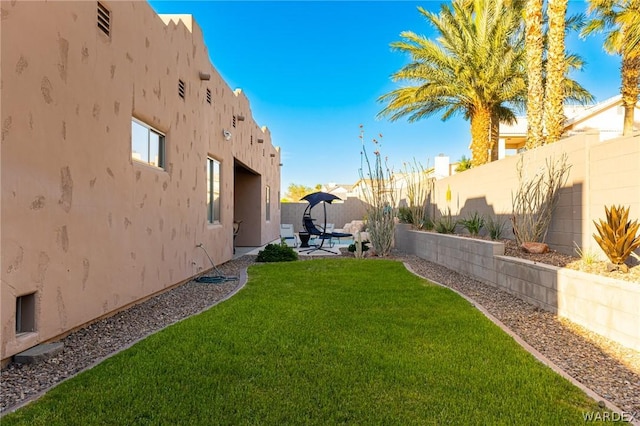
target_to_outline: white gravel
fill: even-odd
[[[524,340],[575,379],[625,411],[640,414],[640,354],[588,333],[581,329],[504,292],[417,257],[395,252],[392,256],[408,263],[416,273],[450,287],[474,300]],[[75,332],[63,339],[64,347],[62,352],[44,362],[32,365],[11,364],[1,371],[0,396],[0,412],[12,411],[63,380],[74,375],[156,331],[205,309],[233,294],[238,286],[237,280],[220,285],[189,282]],[[237,275],[255,260],[255,256],[245,256],[218,267],[225,275]]]

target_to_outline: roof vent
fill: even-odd
[[[206,90],[206,99],[209,104],[213,103],[212,102],[212,93],[210,89],[208,87]]]

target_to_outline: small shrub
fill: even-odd
[[[438,220],[434,222],[434,228],[438,233],[447,234],[454,234],[457,223],[452,217],[449,209],[446,215],[442,215]]]
[[[412,210],[408,207],[399,207],[397,214],[398,219],[400,223],[408,224],[412,224],[413,222],[413,217]]]
[[[433,230],[435,225],[433,220],[430,218],[428,214],[426,214],[422,222],[422,229],[429,230]]]
[[[356,244],[360,244],[357,242],[353,243],[348,246],[348,251],[352,253],[356,252],[357,248]],[[369,248],[367,244],[370,243],[367,241],[365,241],[361,243],[362,245],[362,252],[365,252],[369,250]]]
[[[502,238],[502,234],[504,230],[504,226],[506,225],[506,220],[501,221],[498,217],[489,216],[486,221],[486,228],[491,239],[496,240]]]
[[[466,218],[460,219],[458,223],[465,229],[466,229],[471,236],[477,236],[482,229],[483,229],[485,224],[485,218],[476,211],[471,214],[468,214]]]
[[[624,271],[629,270],[623,265],[626,260],[636,248],[640,247],[640,236],[636,236],[640,225],[636,220],[632,221],[628,220],[629,208],[613,205],[609,210],[605,205],[606,222],[602,220],[598,223],[594,221],[596,227],[599,235],[593,234],[593,236],[612,263]]]
[[[264,249],[259,252],[256,261],[259,262],[280,262],[293,261],[298,260],[298,254],[292,248],[285,245],[272,244],[268,244]]]

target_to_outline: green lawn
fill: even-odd
[[[287,424],[382,424],[389,425],[462,424],[493,425],[498,424],[567,425],[583,423],[583,413],[598,410],[597,404],[576,388],[536,360],[462,298],[447,289],[432,285],[406,271],[401,263],[381,260],[324,259],[318,260],[251,266],[247,286],[231,299],[199,315],[164,330],[57,387],[36,402],[2,419],[2,426],[18,424],[38,425],[223,424],[231,425],[252,424],[282,425]]]

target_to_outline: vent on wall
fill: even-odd
[[[212,102],[212,95],[211,90],[207,88],[206,91],[206,99],[209,104],[213,103]]]
[[[232,124],[233,127],[236,128],[236,119],[237,121],[236,115],[233,115]]]
[[[184,81],[179,79],[178,87],[178,91],[180,98],[184,99],[185,97],[185,83]]]
[[[16,298],[16,334],[32,332],[36,331],[35,318],[35,293],[31,293],[31,294],[20,296]]]
[[[101,3],[97,1],[97,26],[102,32],[108,36],[110,36],[110,11]]]

